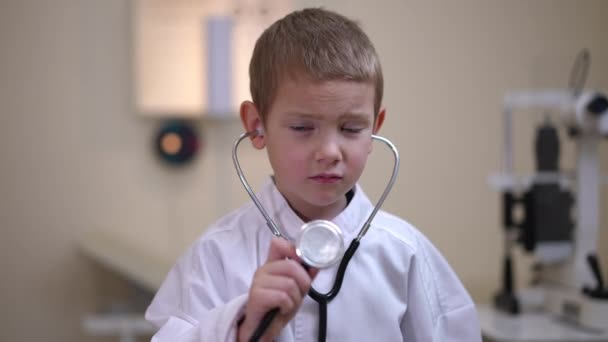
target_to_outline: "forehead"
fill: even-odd
[[[303,115],[329,117],[355,114],[370,117],[374,117],[374,88],[372,82],[364,82],[344,80],[314,80],[304,77],[285,77],[278,85],[275,98],[270,109],[270,116],[277,115],[281,116],[298,114]]]

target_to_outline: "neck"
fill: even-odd
[[[305,203],[295,203],[290,200],[286,198],[287,202],[291,208],[304,222],[308,222],[314,220],[321,219],[326,220],[330,220],[334,218],[340,214],[346,207],[348,203],[346,196],[344,196],[334,203],[327,206],[315,206]]]

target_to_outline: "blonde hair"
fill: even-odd
[[[349,80],[357,82],[371,82],[375,88],[374,115],[378,114],[383,94],[383,76],[378,56],[370,40],[357,23],[339,14],[320,8],[311,8],[294,12],[279,20],[266,29],[256,42],[249,68],[251,97],[263,120],[270,109],[280,83],[286,77],[304,76],[314,81],[339,80]]]

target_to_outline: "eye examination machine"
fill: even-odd
[[[484,334],[498,341],[608,341],[608,286],[604,281],[599,254],[600,218],[600,191],[608,182],[600,170],[600,145],[608,140],[608,92],[584,89],[582,84],[588,70],[589,56],[584,50],[575,63],[568,88],[513,91],[503,97],[503,171],[490,178],[491,185],[502,194],[502,223],[504,230],[504,257],[502,267],[502,284],[493,299],[492,315],[480,312]],[[515,174],[513,146],[513,123],[515,114],[541,113],[545,117],[537,128],[534,144],[535,173],[529,177]],[[518,245],[533,258],[530,287],[515,289],[513,250]],[[575,144],[576,162],[574,169],[569,171],[560,170],[560,128],[567,138],[567,143]],[[531,319],[521,320],[526,316]]]

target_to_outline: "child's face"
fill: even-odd
[[[296,79],[286,79],[280,84],[274,101],[266,118],[264,141],[273,170],[277,186],[293,208],[305,219],[330,219],[337,215],[346,205],[345,194],[355,185],[362,173],[372,146],[371,134],[378,130],[385,116],[382,110],[374,128],[374,89],[372,83],[367,83],[339,80],[316,82],[301,77]]]

